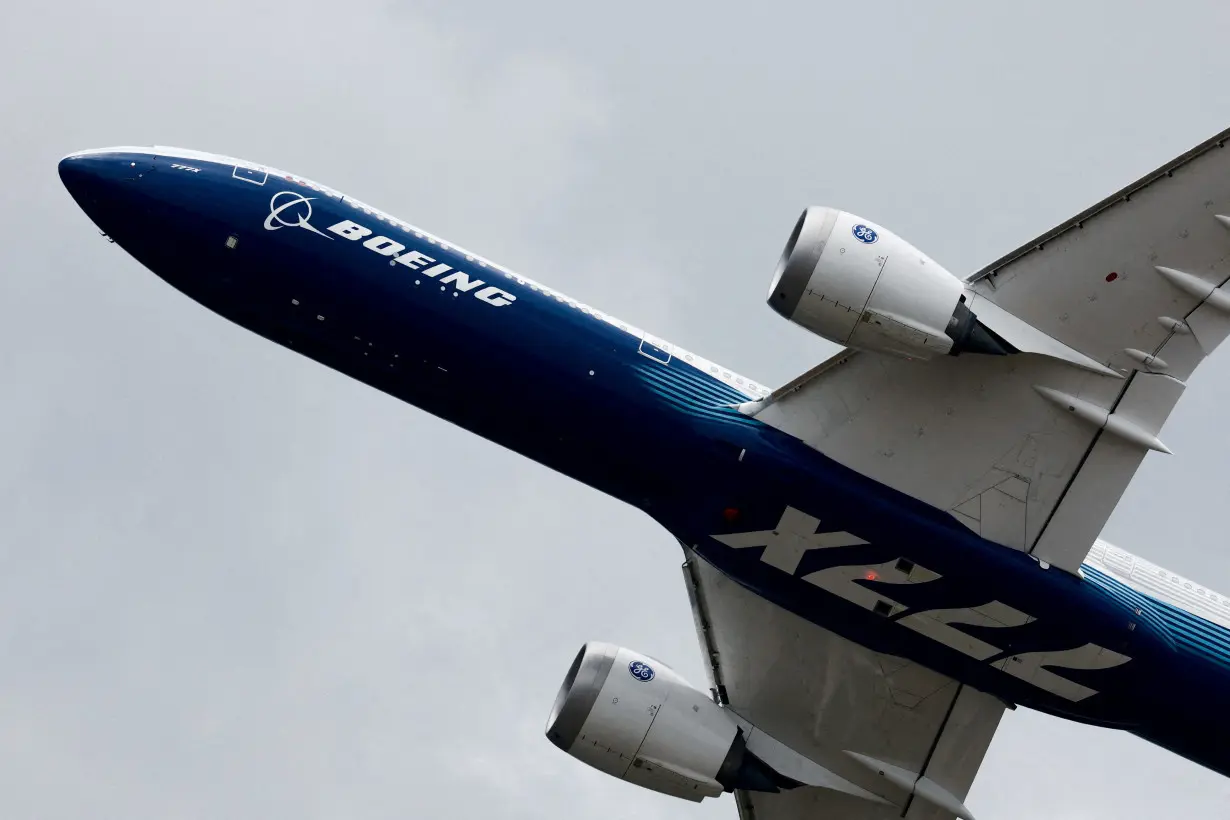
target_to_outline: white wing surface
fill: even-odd
[[[1230,159],[1226,131],[970,277],[966,283],[968,306],[1009,341],[1023,322],[1046,351],[997,356],[969,354],[916,361],[848,349],[760,401],[745,405],[744,411],[799,438],[841,464],[947,512],[986,538],[1075,573],[1145,455],[1151,450],[1169,453],[1158,434],[1197,366],[1230,332]]]
[[[947,820],[972,817],[963,803],[1005,708],[1000,701],[903,659],[872,652],[777,607],[731,581],[687,549],[684,569],[702,646],[709,660],[710,682],[720,700],[755,727],[749,740],[750,749],[759,750],[757,734],[765,734],[847,781],[879,797],[877,802],[834,789],[803,787],[775,794],[736,791],[741,820],[882,820],[905,817],[914,820]]]

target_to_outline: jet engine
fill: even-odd
[[[803,211],[778,262],[767,303],[783,317],[831,341],[852,347],[924,360],[938,354],[957,355],[964,352],[1002,355],[1016,350],[979,321],[966,305],[963,282],[904,240],[872,222],[843,211],[813,206]]]
[[[801,784],[775,771],[747,749],[744,732],[733,715],[660,662],[627,649],[591,641],[582,647],[567,673],[555,701],[546,726],[547,738],[566,753],[601,771],[646,788],[697,802],[736,789],[774,792]]]

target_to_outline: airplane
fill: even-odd
[[[72,153],[58,164],[65,188],[105,236],[179,291],[234,323],[638,508],[662,525],[683,549],[683,574],[707,671],[707,687],[693,686],[657,658],[599,641],[585,642],[568,668],[544,729],[549,742],[586,764],[638,786],[694,802],[732,792],[742,820],[972,818],[966,798],[1004,711],[1022,707],[1135,735],[1230,776],[1230,598],[1100,540],[1101,530],[1147,452],[1170,453],[1158,435],[1195,369],[1230,333],[1230,139],[1229,129],[971,275],[956,276],[884,226],[834,207],[808,206],[795,224],[771,279],[766,303],[783,318],[844,348],[784,386],[771,389],[340,192],[294,174],[226,156],[170,147],[116,147]]]

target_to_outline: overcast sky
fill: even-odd
[[[757,2],[736,13],[711,4],[511,2],[214,2],[195,9],[151,0],[7,4],[0,32],[0,740],[0,816],[7,818],[535,818],[735,818],[730,797],[695,806],[621,784],[566,757],[541,736],[547,711],[574,652],[585,639],[607,639],[660,657],[697,682],[704,678],[674,541],[641,513],[235,327],[177,293],[100,236],[57,181],[56,160],[73,150],[116,144],[172,144],[251,158],[327,183],[771,386],[826,358],[833,346],[790,326],[762,304],[774,263],[798,214],[807,204],[833,204],[887,225],[959,275],[980,267],[1230,124],[1230,4],[1210,2],[867,3]],[[1020,711],[1007,713],[968,802],[979,819],[1224,816],[1230,782],[1129,736]],[[1223,348],[1199,373],[1164,431],[1175,456],[1150,455],[1107,527],[1111,542],[1230,592],[1225,519],[1230,353]]]

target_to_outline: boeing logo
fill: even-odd
[[[362,246],[380,256],[389,258],[391,265],[400,265],[419,275],[434,279],[440,283],[442,291],[449,284],[454,290],[454,297],[458,293],[468,293],[483,303],[496,307],[509,305],[517,299],[515,295],[485,282],[423,253],[415,250],[408,250],[405,244],[389,237],[381,235],[374,235],[372,230],[351,220],[343,220],[330,226],[327,230],[336,235],[352,241],[362,241]]]
[[[274,195],[270,201],[270,212],[264,222],[264,229],[271,231],[287,227],[303,228],[328,239],[334,239],[311,225],[312,207],[310,203],[313,198],[291,191],[283,191]]]
[[[965,625],[1007,631],[1033,622],[1035,617],[996,600],[973,607],[912,609],[895,600],[889,592],[862,585],[865,580],[879,584],[919,585],[937,582],[942,576],[904,557],[877,564],[838,565],[803,575],[801,580],[893,621],[903,627],[1069,701],[1082,701],[1098,691],[1051,672],[1047,667],[1074,670],[1095,670],[1116,667],[1132,658],[1092,643],[1066,650],[1011,653],[1004,649],[1012,640],[994,641],[985,630],[979,634],[989,637],[981,640],[955,627]],[[787,507],[775,529],[712,535],[716,541],[735,549],[764,548],[760,560],[794,577],[804,556],[808,551],[862,545],[869,543],[845,531],[819,532],[820,520],[792,507]]]
[[[421,252],[407,249],[405,244],[383,235],[374,235],[372,230],[352,220],[343,220],[327,227],[328,234],[311,224],[313,198],[293,191],[282,191],[273,195],[269,204],[270,211],[264,222],[264,229],[272,231],[288,228],[302,228],[331,240],[340,237],[354,241],[362,240],[362,246],[380,256],[389,258],[391,264],[400,265],[422,276],[434,279],[440,283],[442,290],[451,285],[455,294],[466,293],[490,306],[503,307],[517,300],[515,295],[485,282]]]

